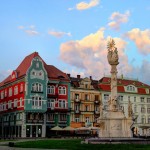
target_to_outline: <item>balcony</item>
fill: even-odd
[[[93,112],[96,114],[100,114],[100,112],[96,110]]]
[[[75,102],[80,103],[81,102],[80,99],[76,98],[75,97]]]
[[[95,102],[94,100],[95,104],[99,104],[100,102],[100,100],[95,100]]]
[[[74,110],[75,112],[75,114],[80,114],[80,110]]]

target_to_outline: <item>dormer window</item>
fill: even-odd
[[[129,92],[136,92],[137,91],[135,86],[131,85],[129,85],[126,87],[126,91]]]

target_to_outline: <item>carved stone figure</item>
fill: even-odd
[[[118,56],[118,52],[116,46],[115,48],[115,43],[113,39],[111,39],[108,43],[107,47],[108,49],[108,53],[107,58],[110,65],[118,65],[119,64],[118,59],[119,59]]]
[[[132,104],[130,100],[129,99],[128,106],[128,117],[132,117],[133,112],[132,108]]]

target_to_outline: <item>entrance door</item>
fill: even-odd
[[[36,126],[34,124],[32,127],[32,137],[36,137]]]

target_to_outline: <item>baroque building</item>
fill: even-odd
[[[91,126],[96,126],[97,124],[97,119],[99,116],[100,115],[99,106],[101,102],[101,96],[100,92],[98,88],[98,81],[92,79],[91,75],[90,78],[81,78],[80,75],[77,75],[77,77],[71,77],[69,73],[68,76],[70,78],[71,82],[71,86],[70,90],[71,94],[70,93],[71,99],[71,120],[70,125],[75,128]]]
[[[144,135],[150,136],[150,93],[150,86],[139,81],[135,79],[125,78],[122,76],[123,77],[118,77],[117,82],[117,89],[118,93],[117,100],[120,106],[123,110],[126,117],[130,116],[129,115],[128,106],[129,101],[132,105],[132,114],[134,121],[134,123],[132,127],[133,134],[137,136],[138,135],[146,136]],[[111,78],[109,77],[103,77],[103,78],[99,80],[99,86],[98,84],[101,93],[103,106],[104,111],[104,113],[107,108],[108,110],[108,103],[107,103],[110,97],[111,86],[110,84]]]
[[[55,67],[51,65],[47,65],[37,52],[35,52],[25,57],[21,63],[16,70],[12,71],[12,74],[10,75],[4,80],[0,84],[0,136],[5,138],[6,137],[45,137],[47,132],[49,135],[49,130],[53,127],[57,125],[61,127],[67,127],[70,123],[70,81],[67,75]]]

